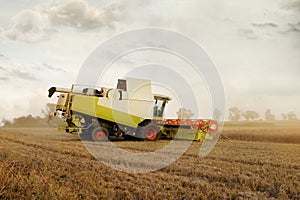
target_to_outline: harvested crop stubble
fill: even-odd
[[[232,140],[220,140],[209,155],[202,160],[198,158],[200,143],[195,141],[185,154],[169,166],[155,172],[143,174],[130,174],[112,169],[95,159],[85,148],[77,136],[67,135],[52,129],[0,129],[0,198],[7,199],[101,199],[105,198],[120,199],[217,199],[224,198],[239,199],[263,199],[267,198],[280,199],[300,199],[300,163],[298,155],[300,155],[300,144],[292,144],[238,141]],[[133,151],[143,151],[163,145],[167,141],[147,142],[142,146],[140,142],[124,141],[117,144],[125,149],[129,148]]]

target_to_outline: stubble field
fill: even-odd
[[[131,174],[111,169],[93,157],[86,149],[77,136],[69,135],[51,128],[0,128],[0,199],[300,199],[300,144],[282,143],[287,141],[264,142],[252,141],[240,141],[246,138],[238,138],[242,132],[235,127],[225,128],[224,133],[240,140],[230,139],[221,139],[210,154],[203,159],[199,159],[198,154],[201,143],[193,142],[187,152],[171,165],[154,172],[142,174]],[[116,144],[124,149],[137,150],[143,145],[150,149],[166,145],[169,141],[148,142],[130,141],[123,141]],[[248,134],[265,135],[258,129],[254,129]]]

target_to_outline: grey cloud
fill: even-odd
[[[0,66],[0,70],[5,71],[7,71],[4,67]]]
[[[5,81],[10,80],[8,78],[4,77],[0,77],[0,81]]]
[[[113,29],[116,25],[116,23],[124,20],[130,18],[130,12],[135,9],[142,9],[151,2],[149,1],[146,2],[138,0],[125,0],[109,3],[100,9],[88,5],[87,1],[83,0],[71,0],[61,5],[49,6],[42,11],[34,10],[24,10],[19,13],[12,19],[13,23],[11,27],[7,30],[2,31],[2,35],[11,40],[24,41],[22,42],[32,43],[44,41],[50,39],[52,34],[56,32],[55,28],[59,26],[65,26],[83,30],[91,30],[99,28],[108,28]]]
[[[241,35],[247,38],[248,39],[253,40],[258,39],[258,37],[253,30],[249,29],[240,29],[239,31]]]
[[[0,77],[0,81],[8,81],[10,79],[5,77]]]
[[[299,22],[295,24],[290,23],[288,24],[290,28],[291,26],[291,29],[297,29],[298,32],[300,28],[300,22]]]
[[[38,28],[36,25],[40,23],[42,21],[42,17],[39,12],[37,12],[30,10],[25,10],[17,15],[14,19],[15,23],[16,21],[15,28],[18,30],[24,33],[29,32],[36,32]]]
[[[52,34],[51,33],[50,29],[45,26],[47,26],[45,21],[46,19],[40,12],[32,10],[24,10],[19,13],[13,18],[13,24],[11,28],[9,30],[3,31],[3,33],[8,39],[21,41],[29,43],[37,42],[49,39],[49,34]]]
[[[290,24],[292,23],[288,24],[290,28],[288,31],[293,32],[300,32],[299,22],[298,24]]]
[[[274,23],[269,22],[267,23],[252,23],[252,26],[260,28],[277,28],[278,26],[278,25]]]
[[[23,72],[17,69],[13,69],[11,72],[11,75],[17,77],[22,78],[20,79],[32,80],[36,80],[36,78],[31,74],[27,72]]]
[[[298,0],[284,0],[282,4],[281,3],[282,8],[289,10],[293,10],[297,12],[300,12],[300,1]]]
[[[32,68],[32,69],[40,71],[41,70],[43,69],[40,67],[35,66],[33,67]]]
[[[66,71],[60,68],[51,66],[52,65],[47,64],[43,64],[44,67],[50,70],[61,72],[66,72]]]
[[[7,59],[5,60],[10,59],[8,57],[3,54],[0,54],[0,59]]]
[[[61,25],[68,26],[80,29],[92,29],[104,27],[113,27],[113,23],[121,19],[122,12],[124,8],[122,4],[116,3],[112,3],[104,7],[100,10],[96,8],[88,6],[87,2],[83,0],[73,0],[63,5],[50,8],[48,13],[50,21],[53,25]]]
[[[278,32],[282,34],[291,33],[298,33],[296,34],[300,33],[300,27],[299,23],[295,24],[289,23],[288,26],[289,28],[284,31]]]
[[[211,18],[217,21],[228,23],[234,23],[235,22],[232,18],[219,16],[212,16]]]
[[[65,70],[61,68],[55,67],[49,64],[43,64],[39,66],[35,66],[31,67],[33,69],[39,71],[48,69],[46,70],[48,70],[60,72],[66,72]]]

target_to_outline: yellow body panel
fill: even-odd
[[[124,112],[118,111],[108,107],[103,106],[98,104],[98,101],[99,97],[92,96],[78,95],[74,95],[73,98],[72,103],[71,110],[88,115],[103,119],[109,121],[136,128],[140,122],[144,120],[144,118],[126,113]]]

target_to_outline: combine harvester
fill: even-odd
[[[80,137],[87,140],[100,141],[106,140],[113,137],[134,137],[143,140],[155,141],[161,138],[167,138],[171,139],[175,138],[202,141],[206,139],[211,139],[218,131],[218,125],[216,121],[212,120],[206,120],[198,119],[194,120],[168,119],[163,118],[166,105],[171,98],[167,96],[155,94],[152,93],[151,84],[150,80],[128,78],[125,80],[119,79],[117,89],[92,87],[79,85],[72,85],[71,89],[52,87],[50,88],[48,97],[51,98],[55,92],[59,92],[58,100],[55,114],[60,112],[67,125],[58,129],[63,130],[69,133],[76,134],[80,134]],[[180,127],[186,131],[178,131]]]

